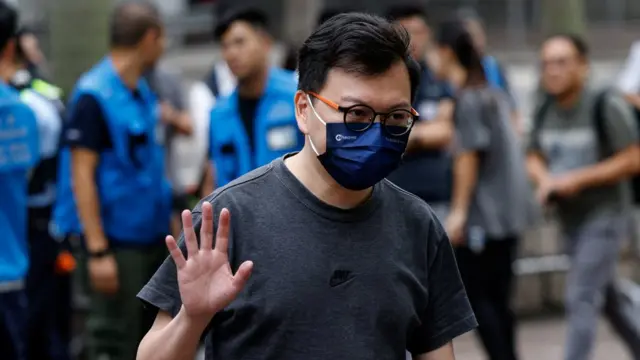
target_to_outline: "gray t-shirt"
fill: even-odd
[[[155,68],[144,75],[152,91],[157,97],[160,102],[167,102],[178,111],[182,111],[186,108],[183,90],[184,90],[178,75],[170,72],[162,68]],[[158,128],[162,143],[168,148],[170,145],[174,132],[173,128],[162,123],[158,123]]]
[[[611,149],[602,149],[599,143],[594,120],[596,98],[602,90],[586,89],[576,106],[570,109],[561,109],[552,101],[544,112],[544,118],[539,129],[532,130],[529,142],[529,151],[539,152],[546,161],[549,172],[555,176],[574,170],[594,165],[606,157],[607,153],[615,153],[637,142],[638,136],[631,108],[620,95],[610,91],[604,99],[603,116],[605,135]],[[579,225],[595,216],[619,213],[625,209],[630,199],[628,182],[622,182],[617,184],[588,189],[573,197],[557,201],[558,214],[563,225],[570,228]],[[537,110],[542,106],[541,102],[536,106]]]
[[[166,101],[178,111],[183,111],[186,107],[185,95],[181,80],[178,75],[160,67],[156,67],[144,75],[151,89],[157,97],[160,102]],[[171,180],[174,177],[170,173],[171,166],[170,162],[171,156],[170,157],[172,141],[176,133],[174,128],[163,123],[158,122],[157,133],[159,137],[159,142],[165,146],[166,169],[167,175]]]
[[[480,227],[489,238],[502,238],[520,235],[525,229],[532,217],[531,199],[532,193],[526,174],[524,151],[512,126],[509,101],[505,93],[497,89],[487,88],[463,89],[458,96],[455,112],[456,142],[457,152],[476,151],[480,158],[477,183],[470,206],[467,225],[471,227]]]
[[[405,348],[415,354],[428,352],[440,347],[477,325],[460,279],[452,249],[442,227],[426,203],[385,180],[375,186],[371,198],[361,206],[350,210],[339,209],[322,202],[306,189],[288,169],[281,158],[238,179],[204,199],[212,202],[216,216],[224,206],[231,212],[230,261],[234,271],[243,261],[252,260],[255,265],[251,278],[237,299],[212,319],[206,339],[207,359],[264,359],[297,360],[302,359],[405,360]],[[175,316],[181,307],[174,262],[169,257],[137,296],[145,302]],[[197,228],[202,223],[199,204],[194,211],[194,223]]]

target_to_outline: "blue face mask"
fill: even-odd
[[[343,187],[350,190],[364,190],[381,181],[399,166],[409,138],[409,133],[399,136],[391,136],[386,133],[380,123],[374,123],[367,131],[359,132],[348,129],[344,123],[326,123],[317,113],[310,99],[308,99],[313,113],[326,127],[326,148],[325,153],[319,154],[310,137],[310,143],[320,162],[332,178]]]

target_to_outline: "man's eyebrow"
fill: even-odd
[[[349,103],[366,105],[372,107],[373,107],[365,101],[359,98],[351,96],[344,96],[340,98],[341,102],[349,102]],[[388,107],[388,109],[394,109],[411,107],[410,103],[406,101],[403,101]]]

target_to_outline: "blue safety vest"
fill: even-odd
[[[298,129],[295,115],[294,96],[298,86],[292,72],[272,67],[269,74],[264,94],[259,102],[254,123],[254,144],[250,145],[249,140],[238,107],[238,93],[237,89],[228,97],[219,100],[211,113],[210,140],[210,156],[214,166],[217,186],[223,186],[234,179],[287,153],[301,150],[304,143],[304,136]]]
[[[138,82],[138,89],[141,99],[135,99],[130,89],[126,87],[115,70],[108,56],[80,78],[72,94],[69,109],[72,114],[75,104],[80,96],[88,94],[96,98],[102,109],[111,137],[113,148],[101,153],[96,178],[100,204],[100,212],[103,228],[110,241],[133,243],[150,243],[168,233],[171,208],[171,190],[164,171],[164,151],[158,140],[156,132],[158,121],[157,101],[143,78]],[[82,231],[72,190],[70,149],[65,147],[60,153],[59,192],[54,211],[54,220],[59,234],[80,234]],[[132,139],[144,139],[141,144],[133,145]]]
[[[502,73],[501,69],[497,60],[492,56],[487,55],[483,57],[482,62],[486,77],[489,84],[494,87],[505,90],[506,82]]]
[[[39,148],[38,127],[35,115],[27,105],[21,102],[17,91],[11,88],[7,84],[1,83],[0,88],[0,233],[2,237],[0,244],[0,284],[10,283],[23,280],[29,267],[27,245],[27,223],[28,173],[39,160]]]

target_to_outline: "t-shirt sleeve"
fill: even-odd
[[[434,219],[428,235],[428,243],[434,245],[429,248],[428,263],[428,305],[421,317],[421,325],[410,335],[408,349],[414,356],[436,350],[450,342],[457,337],[476,328],[477,323],[460,277],[453,250],[441,224]]]
[[[149,281],[136,296],[147,305],[166,312],[175,317],[179,311],[182,305],[177,279],[177,268],[171,256],[168,256]],[[201,224],[201,213],[195,210],[192,214],[195,233],[199,235]],[[186,245],[184,241],[184,234],[180,233],[179,246],[186,259]]]
[[[103,112],[98,101],[94,96],[86,94],[79,97],[69,116],[63,136],[63,142],[68,146],[72,148],[83,148],[97,152],[101,152],[110,142],[109,132]]]
[[[483,105],[480,93],[474,91],[463,94],[457,99],[455,113],[456,141],[457,148],[460,152],[484,150],[490,145],[490,130],[485,123],[483,117]]]
[[[441,95],[441,100],[455,99],[455,93],[452,86],[448,83],[444,82],[440,84],[442,88]]]
[[[163,80],[167,83],[163,85],[166,86],[167,98],[176,109],[180,111],[185,111],[186,107],[183,88],[181,80],[177,74],[167,74],[166,78]]]
[[[605,125],[608,139],[610,139],[612,147],[614,151],[619,151],[632,145],[638,143],[638,126],[634,111],[629,104],[625,101],[623,97],[618,94],[613,93],[605,99],[604,109]]]

